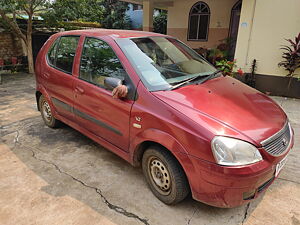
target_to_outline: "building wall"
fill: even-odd
[[[190,46],[190,47],[195,48],[204,47],[209,48],[214,47],[221,42],[219,41],[228,37],[231,13],[231,9],[238,0],[203,0],[209,7],[211,12],[210,21],[209,31],[208,36],[208,41],[187,41],[188,27],[189,13],[192,6],[199,1],[195,0],[175,0],[173,6],[168,8],[168,34],[176,37]]]
[[[126,12],[126,15],[128,15],[131,21],[132,27],[134,29],[142,29],[143,25],[143,11],[142,9],[136,10],[133,9],[133,5],[131,4],[129,4],[129,8]]]
[[[1,32],[0,35],[0,58],[4,59],[5,60],[10,60],[11,58],[12,57],[21,56],[23,52],[21,41],[13,36],[11,33]]]
[[[278,67],[277,64],[282,60],[281,56],[282,52],[279,47],[288,43],[284,38],[293,39],[300,31],[300,13],[299,15],[300,4],[299,0],[249,0],[244,0],[242,8],[239,32],[235,57],[237,61],[238,66],[245,70],[246,72],[250,72],[252,59],[257,59],[257,74],[282,76],[286,75],[286,71],[283,69]]]

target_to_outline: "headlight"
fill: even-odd
[[[256,147],[244,141],[232,138],[220,136],[216,136],[212,141],[211,144],[212,150],[217,163],[221,165],[233,166],[237,166],[251,164],[262,160],[262,157],[260,153]]]

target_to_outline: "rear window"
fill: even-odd
[[[50,49],[47,56],[48,60],[48,63],[54,67],[67,73],[72,74],[72,71],[74,59],[79,39],[79,37],[77,36],[64,36],[55,41],[53,45]]]

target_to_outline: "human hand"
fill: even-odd
[[[114,88],[112,92],[113,98],[122,98],[126,97],[128,93],[128,89],[126,85],[121,85],[117,86],[116,88]]]

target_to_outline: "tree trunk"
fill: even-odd
[[[41,5],[43,1],[39,1],[31,0],[32,1],[27,1],[28,3],[26,7],[24,5],[23,9],[27,14],[28,15],[27,26],[27,30],[26,35],[22,33],[22,32],[16,21],[16,13],[14,10],[13,15],[13,19],[10,19],[6,14],[7,12],[2,9],[0,9],[0,18],[7,22],[18,37],[20,37],[25,43],[27,50],[28,63],[29,73],[34,74],[34,63],[33,59],[32,42],[32,27],[33,23],[32,19],[34,12],[37,8],[40,3]]]
[[[28,65],[29,72],[30,74],[34,74],[35,70],[34,72],[34,62],[33,58],[32,43],[32,36],[31,34],[27,34],[27,44],[26,42],[27,49]]]
[[[33,58],[32,43],[32,24],[33,10],[31,6],[28,12],[27,30],[27,35],[26,33],[27,39],[26,45],[27,43],[27,50],[28,64],[29,72],[30,74],[34,74],[34,62]]]

